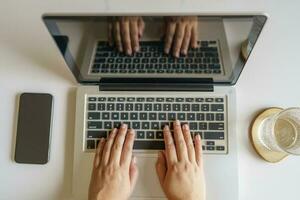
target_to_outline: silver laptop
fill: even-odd
[[[144,16],[146,27],[141,43],[141,51],[130,57],[118,52],[107,44],[107,23],[109,16],[59,16],[45,15],[43,19],[47,27],[71,71],[80,85],[77,90],[73,178],[73,194],[75,199],[87,199],[88,188],[95,149],[101,137],[106,137],[111,129],[123,123],[136,130],[136,137],[134,145],[134,154],[138,157],[139,178],[131,199],[165,199],[156,175],[155,166],[158,151],[164,148],[162,128],[165,124],[169,125],[177,118],[183,123],[188,123],[193,137],[198,134],[202,137],[204,157],[204,167],[207,185],[207,200],[238,200],[238,156],[235,126],[236,122],[235,115],[236,110],[234,85],[237,81],[258,38],[267,19],[266,15],[234,15],[198,16],[199,30],[199,48],[189,50],[187,56],[181,56],[176,59],[169,55],[163,55],[163,44],[161,40],[163,16]]]

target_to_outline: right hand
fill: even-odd
[[[127,55],[131,55],[136,52],[138,52],[140,48],[139,43],[140,38],[142,37],[145,26],[144,22],[142,18],[143,17],[133,16],[126,16],[122,17],[114,17],[110,23],[109,21],[108,28],[108,40],[111,47],[114,43],[119,52],[123,52],[127,54]]]
[[[164,129],[165,151],[159,152],[158,159],[156,165],[156,169],[159,179],[160,183],[165,194],[168,199],[173,200],[205,200],[205,184],[203,168],[202,155],[202,150],[201,139],[199,135],[195,135],[195,148],[192,140],[190,133],[188,125],[186,123],[182,128],[178,119],[174,124],[174,131],[175,145],[169,128],[169,127],[165,125]]]

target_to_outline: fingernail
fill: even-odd
[[[164,51],[166,54],[169,54],[169,49],[165,48]]]
[[[132,52],[129,48],[127,51],[128,56],[129,55],[133,54],[132,53]]]
[[[176,120],[175,123],[175,125],[180,125],[180,121],[178,120]]]
[[[168,131],[169,130],[169,126],[167,125],[165,125],[164,128],[165,131]]]
[[[135,135],[135,130],[134,129],[130,129],[129,132],[130,134]]]
[[[196,140],[200,140],[200,135],[198,133],[195,138]]]
[[[121,126],[121,128],[127,128],[127,124],[124,124],[124,122]]]
[[[135,52],[138,52],[139,51],[139,47],[137,45],[135,48]]]
[[[189,128],[188,124],[184,124],[183,127],[185,130],[189,130]]]

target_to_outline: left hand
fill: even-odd
[[[197,47],[198,33],[198,21],[196,16],[177,16],[172,17],[165,17],[165,42],[164,53],[169,54],[171,50],[174,57],[179,57],[180,55],[181,54],[186,55],[189,47],[195,48]]]
[[[135,134],[134,135],[134,130],[131,129],[127,130],[127,125],[123,123],[120,129],[113,129],[109,136],[107,140],[101,139],[96,151],[93,167],[93,171],[89,188],[89,200],[127,200],[130,196],[133,190],[137,180],[138,174],[138,170],[135,161],[135,157],[132,158],[132,152]]]

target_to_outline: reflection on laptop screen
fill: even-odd
[[[176,57],[171,53],[165,54],[167,17],[159,16],[146,16],[142,17],[145,27],[143,34],[139,40],[139,51],[133,53],[128,55],[116,45],[118,38],[114,37],[115,30],[111,29],[119,18],[109,16],[83,16],[79,17],[61,16],[45,16],[44,20],[49,30],[65,59],[68,66],[74,74],[78,81],[96,83],[104,77],[169,78],[203,78],[203,80],[210,80],[216,84],[234,84],[242,70],[257,39],[266,20],[266,16],[193,16],[196,20],[196,48],[189,48],[186,54],[180,54]],[[108,38],[115,38],[112,45],[108,42]],[[124,38],[124,32],[120,31],[120,39]],[[174,40],[170,50],[175,47]]]

